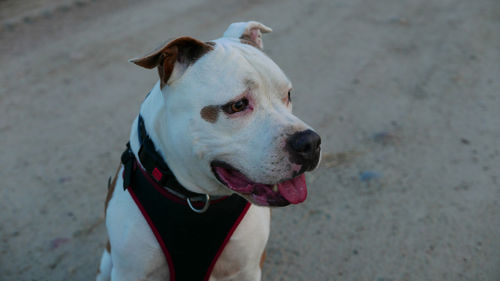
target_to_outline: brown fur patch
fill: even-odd
[[[111,248],[110,241],[108,240],[105,248],[108,253],[111,253]]]
[[[260,263],[260,265],[259,263],[261,270],[262,268],[266,258],[266,250],[264,250],[261,256]]]
[[[134,63],[145,68],[151,69],[157,66],[160,79],[162,89],[167,83],[171,75],[176,61],[187,66],[192,64],[206,53],[214,49],[215,43],[205,43],[190,37],[181,37],[171,41],[147,55],[141,58],[130,60]]]
[[[250,45],[258,49],[260,49],[260,48],[255,42],[251,40],[250,36],[244,34],[240,37],[240,41],[241,43]]]
[[[201,117],[208,122],[213,123],[215,123],[216,122],[218,118],[220,106],[210,105],[202,108],[200,112]]]
[[[118,176],[118,174],[121,168],[121,164],[119,165],[114,177],[110,183],[108,183],[108,191],[105,202],[105,214],[106,216],[106,211],[110,200],[111,200],[115,187]]]

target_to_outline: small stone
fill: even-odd
[[[373,180],[381,178],[383,176],[379,173],[374,171],[362,171],[359,176],[360,180],[364,182],[369,182]]]

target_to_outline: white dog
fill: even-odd
[[[142,104],[139,115],[132,125],[129,148],[122,156],[122,164],[110,187],[106,203],[106,220],[109,242],[102,256],[97,280],[260,280],[262,263],[270,227],[270,206],[282,206],[300,203],[306,199],[307,193],[304,172],[316,168],[320,158],[320,138],[308,125],[292,114],[291,94],[292,85],[280,68],[262,52],[263,44],[260,34],[272,31],[262,23],[252,22],[232,23],[221,38],[210,42],[204,42],[188,37],[182,37],[171,41],[147,56],[132,60],[135,64],[147,68],[157,68],[160,78]]]

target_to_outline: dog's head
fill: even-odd
[[[207,43],[188,37],[182,37],[174,40],[147,56],[131,61],[146,68],[158,68],[163,105],[154,125],[160,143],[158,145],[164,154],[167,162],[181,184],[194,191],[212,194],[227,194],[235,192],[258,205],[281,206],[303,202],[307,195],[304,172],[314,169],[318,164],[320,157],[320,138],[311,127],[292,114],[293,91],[291,83],[283,72],[262,50],[261,32],[271,32],[269,28],[257,22],[233,23],[221,38]]]

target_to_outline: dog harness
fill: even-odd
[[[139,116],[138,124],[139,140],[141,146],[138,154],[140,159],[136,159],[128,144],[126,149],[121,158],[124,169],[123,176],[124,188],[129,192],[151,229],[160,245],[166,259],[170,273],[170,280],[185,281],[208,280],[216,262],[233,233],[249,209],[250,203],[236,194],[212,199],[207,195],[192,192],[184,188],[177,180],[163,159],[158,153],[152,141],[147,134],[142,117]]]

